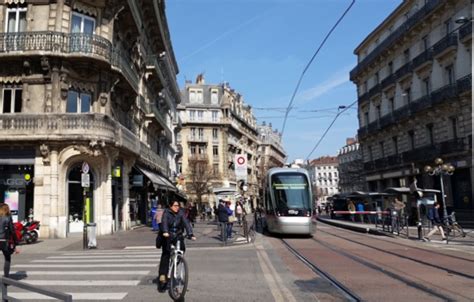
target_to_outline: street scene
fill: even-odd
[[[472,3],[468,0],[268,0],[264,1],[178,0],[0,0],[0,246],[3,271],[0,286],[3,301],[474,301],[474,224],[472,131]]]

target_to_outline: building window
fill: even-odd
[[[206,153],[206,147],[202,145],[199,145],[198,148],[198,153],[201,155],[205,155]]]
[[[190,154],[194,155],[195,153],[196,155],[196,145],[191,145],[190,148]]]
[[[427,124],[426,126],[428,138],[429,139],[429,143],[430,145],[434,145],[434,137],[433,128],[433,124]]]
[[[2,107],[2,113],[17,113],[21,112],[22,106],[22,89],[20,88],[5,88],[4,90],[3,88]]]
[[[378,84],[379,84],[379,72],[376,72],[374,75],[375,85]]]
[[[218,104],[218,91],[216,90],[212,90],[211,93],[211,104]]]
[[[198,128],[198,138],[201,140],[203,140],[204,129],[202,128]]]
[[[367,126],[369,123],[369,113],[368,111],[364,113],[365,125]]]
[[[403,54],[404,56],[404,64],[408,64],[406,63],[410,62],[410,49],[408,48],[409,49],[405,49]]]
[[[197,120],[199,121],[203,121],[203,111],[199,110],[197,112]]]
[[[213,155],[214,157],[218,157],[219,155],[219,146],[215,145],[213,147]]]
[[[212,111],[212,122],[217,122],[218,120],[218,111]]]
[[[389,75],[392,75],[393,73],[393,63],[391,60],[388,64],[388,71]]]
[[[218,130],[217,128],[213,128],[212,130],[212,134],[213,140],[217,140],[218,138]]]
[[[379,144],[381,152],[381,157],[384,158],[385,158],[385,154],[384,143],[383,141],[381,142],[379,142]]]
[[[219,173],[219,164],[213,164],[213,173],[214,175],[218,175]]]
[[[395,107],[394,98],[390,98],[389,101],[390,110],[391,112],[395,111]]]
[[[414,150],[415,148],[415,135],[413,130],[412,130],[408,131],[409,146],[410,150]]]
[[[455,139],[457,139],[458,135],[457,130],[457,121],[456,117],[452,117],[450,118],[451,126],[452,138]]]
[[[189,102],[192,103],[196,103],[196,91],[194,90],[189,90]]]
[[[91,111],[91,94],[87,93],[85,93],[73,90],[69,90],[68,93],[66,108],[66,112],[71,113],[86,113]]]
[[[191,133],[191,138],[193,138],[193,140],[196,136],[196,128],[192,127],[191,129],[190,127]]]
[[[454,70],[453,65],[450,65],[445,68],[445,72],[447,83],[447,84],[451,85],[455,83],[454,76]]]
[[[369,161],[373,161],[373,155],[372,146],[368,146],[369,160]]]
[[[202,90],[198,90],[196,93],[196,102],[199,103],[203,103],[203,95]]]
[[[11,7],[6,9],[7,18],[6,19],[5,28],[5,32],[10,33],[18,32],[22,32],[26,31],[26,18],[27,8],[25,7]]]
[[[397,155],[399,154],[398,145],[398,138],[397,136],[393,136],[392,139],[393,146],[395,154]]]
[[[194,110],[190,110],[189,113],[189,120],[191,121],[195,121],[196,115],[196,111]]]
[[[381,117],[381,105],[377,105],[376,107],[377,119],[380,119]]]
[[[423,95],[427,95],[429,94],[431,89],[430,86],[430,78],[428,77],[422,80],[423,85],[422,83],[423,91]]]
[[[426,51],[429,47],[429,39],[428,35],[424,35],[426,36],[423,36],[422,41],[422,51]]]
[[[404,101],[405,99],[404,104],[406,105],[410,103],[411,101],[411,89],[410,87],[406,89],[405,89],[403,93]]]
[[[71,28],[71,32],[74,33],[78,33],[93,34],[95,29],[95,19],[86,15],[75,12],[72,13]]]
[[[446,35],[449,35],[451,33],[452,29],[452,21],[450,17],[449,19],[444,22],[445,32]]]
[[[368,91],[368,85],[367,81],[368,80],[364,81],[363,85],[364,89],[364,93],[367,93]]]

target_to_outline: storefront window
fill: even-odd
[[[34,216],[33,207],[34,186],[33,182],[34,170],[34,165],[0,165],[0,202],[4,202],[8,204],[12,213],[12,217],[14,221],[19,221],[26,220],[33,217],[29,217],[30,214]]]

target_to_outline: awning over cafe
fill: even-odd
[[[149,170],[145,168],[138,166],[137,169],[141,171],[153,184],[156,190],[157,189],[164,189],[172,191],[177,191],[177,188],[168,180],[164,177],[155,172]]]

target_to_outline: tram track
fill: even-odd
[[[441,292],[432,282],[417,278],[413,281],[413,277],[406,277],[406,275],[389,268],[382,264],[374,263],[370,260],[343,250],[336,245],[324,242],[318,239],[312,238],[309,240],[314,242],[318,245],[342,257],[360,265],[368,269],[384,275],[388,278],[395,280],[405,285],[434,298],[440,299],[444,301],[455,301],[458,299],[453,297],[453,295],[466,299],[468,297],[456,292],[445,288],[446,292]],[[344,284],[348,280],[341,282],[337,277],[309,259],[289,242],[285,239],[281,239],[285,247],[298,259],[306,266],[329,282],[334,286],[349,299],[352,301],[363,301],[367,298],[362,298],[353,290]],[[305,249],[311,248],[307,246]],[[463,278],[465,276],[457,276]],[[433,268],[440,269],[435,267]]]
[[[430,252],[430,254],[434,254],[448,257],[461,260],[472,262],[474,260],[463,257],[440,252],[433,250],[429,250],[422,248],[410,245],[397,242],[397,245],[400,246],[425,252]],[[379,241],[391,243],[390,241],[373,236],[371,239]],[[330,226],[335,226],[319,221],[318,223],[325,224],[323,225]],[[323,232],[327,233],[328,232],[322,230],[318,228],[318,232]],[[343,229],[337,227],[338,231]]]
[[[417,263],[432,267],[438,269],[444,270],[451,274],[460,276],[469,279],[473,280],[474,276],[461,272],[439,265],[418,259],[412,257],[399,254],[395,252],[390,251],[380,248],[364,243],[351,239],[329,232],[321,230],[318,231],[356,244],[376,250],[384,253],[398,257],[404,259],[413,261]],[[447,257],[451,256],[441,253],[437,253]],[[461,257],[462,260],[472,262],[471,260],[465,259]],[[390,244],[395,244],[388,241],[383,241]],[[429,252],[423,249],[419,249],[425,252]],[[312,240],[317,241],[314,237]]]
[[[283,239],[281,239],[282,242],[287,249],[296,257],[307,267],[327,281],[332,285],[346,298],[350,301],[358,302],[363,301],[357,294],[345,286],[340,282],[333,276],[327,272],[323,270],[314,264],[304,256],[300,253],[287,242]]]

